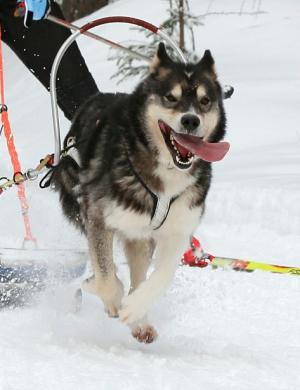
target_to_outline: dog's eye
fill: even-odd
[[[178,101],[172,94],[169,94],[165,96],[165,98],[168,102],[175,103]]]
[[[206,96],[204,98],[203,96],[200,100],[200,104],[204,106],[206,106],[210,103],[210,99]]]

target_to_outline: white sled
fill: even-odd
[[[37,249],[23,249],[5,248],[0,250],[0,307],[11,305],[15,306],[27,303],[37,291],[41,291],[47,286],[70,282],[82,276],[86,269],[87,253],[82,251],[55,250]]]

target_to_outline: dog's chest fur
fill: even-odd
[[[154,177],[158,177],[161,184],[164,190],[156,192],[157,197],[165,197],[170,199],[174,198],[175,200],[171,205],[167,217],[158,230],[164,230],[177,223],[184,224],[187,220],[188,214],[194,214],[198,220],[200,216],[198,207],[191,208],[193,195],[196,195],[196,189],[193,185],[197,179],[189,175],[185,175],[175,169],[169,169],[159,166],[154,170]],[[119,231],[129,239],[153,236],[153,229],[151,225],[151,214],[144,212],[140,213],[127,207],[127,204],[121,204],[115,201],[114,202],[106,201],[104,208],[104,219],[107,226],[115,230]],[[138,188],[140,183],[137,183],[136,196],[142,198],[146,201],[147,197],[144,188]],[[190,191],[186,190],[190,187]],[[153,203],[151,198],[151,203]]]

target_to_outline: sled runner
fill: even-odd
[[[69,251],[63,250],[29,249],[31,250],[21,249],[5,248],[0,250],[0,307],[11,305],[19,305],[28,302],[35,293],[42,290],[47,286],[70,282],[75,279],[81,277],[85,271],[86,267],[86,253],[78,251]]]

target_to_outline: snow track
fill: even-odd
[[[150,316],[159,331],[159,339],[152,345],[145,346],[137,343],[131,338],[127,329],[116,320],[108,319],[102,310],[102,306],[97,299],[85,295],[83,310],[77,314],[69,313],[70,297],[65,288],[55,293],[48,292],[36,307],[2,312],[1,317],[2,338],[0,359],[1,369],[0,388],[12,390],[51,389],[70,390],[75,388],[115,390],[128,389],[165,389],[180,390],[184,388],[195,390],[205,386],[209,389],[259,389],[288,390],[299,387],[299,332],[300,320],[297,305],[300,295],[298,278],[258,273],[252,274],[208,269],[204,270],[180,267],[173,285],[164,298],[156,306]]]

